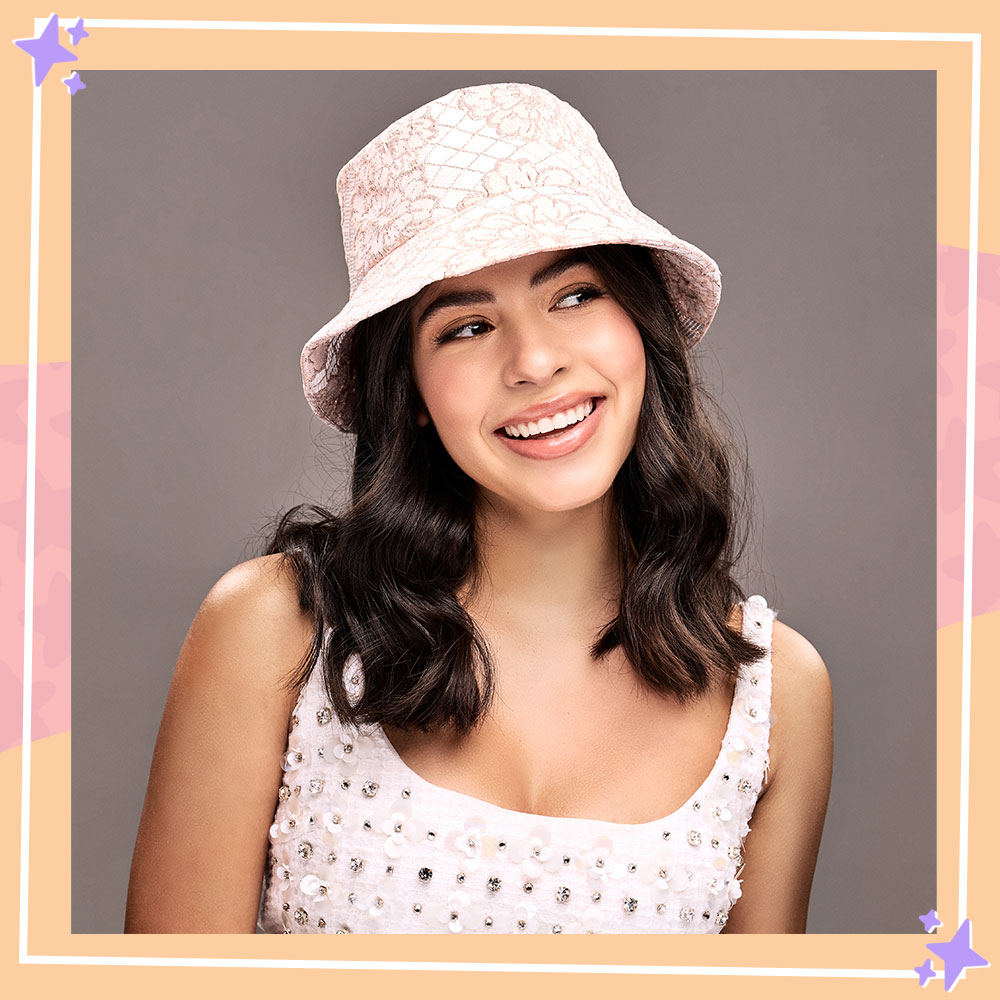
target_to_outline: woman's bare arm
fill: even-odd
[[[801,933],[805,931],[810,891],[827,805],[832,769],[833,736],[832,693],[825,665],[813,646],[795,631],[775,621],[772,645],[772,720],[770,745],[771,776],[750,820],[751,830],[745,841],[745,863],[742,875],[743,895],[732,908],[726,931],[732,933]]]
[[[300,611],[290,572],[280,567],[279,557],[271,556],[245,562],[224,575],[210,592],[196,616],[181,651],[158,736],[132,864],[125,921],[125,932],[180,933],[250,933],[254,932],[271,821],[275,809],[289,717],[297,695],[284,686],[288,675],[302,660],[310,645],[314,622]]]

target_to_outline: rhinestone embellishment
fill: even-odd
[[[502,883],[500,878],[496,876],[492,876],[487,879],[486,886],[491,893],[497,893],[501,887]]]
[[[555,898],[560,903],[566,903],[570,899],[571,891],[569,887],[565,886],[559,886],[555,892]]]
[[[595,891],[592,895],[591,898],[593,902],[599,902],[601,899],[601,894],[599,891]]]
[[[466,879],[465,873],[459,872],[456,876],[456,882],[460,884],[464,883]]]
[[[286,801],[291,795],[291,788],[286,785],[282,785],[279,789],[278,797],[280,801]]]
[[[689,830],[687,837],[688,843],[693,846],[699,846],[702,841],[702,836],[700,832],[695,830]]]
[[[622,902],[623,911],[627,913],[632,913],[636,911],[638,907],[638,900],[633,897],[625,897]]]
[[[688,905],[683,907],[680,911],[679,915],[681,920],[688,922],[692,921],[695,915],[695,911],[693,907]]]
[[[301,907],[296,909],[293,915],[295,922],[303,926],[308,920],[308,912]]]
[[[332,718],[332,713],[330,708],[325,706],[317,711],[316,715],[317,723],[320,725],[325,725],[329,724]]]
[[[429,882],[433,874],[432,870],[426,867],[421,867],[418,871],[418,877],[421,882]]]
[[[526,881],[522,887],[523,891],[527,894],[530,894],[533,890],[533,885],[530,881]]]
[[[401,792],[401,797],[407,800],[410,796],[410,791],[408,788],[404,788]]]
[[[747,793],[751,792],[752,788],[752,784],[749,779],[743,778],[738,783],[738,789],[742,792]]]
[[[323,791],[325,784],[324,779],[314,778],[309,780],[309,788],[311,793],[318,794]]]
[[[362,792],[365,796],[370,798],[376,795],[379,787],[378,783],[368,780],[362,785]]]
[[[363,870],[365,863],[364,859],[356,857],[352,857],[349,862],[349,866],[352,872],[359,872]]]
[[[666,912],[666,906],[663,902],[656,905],[656,912],[661,915]]]
[[[557,934],[562,933],[562,925],[558,924],[554,924],[552,927],[552,933]]]
[[[484,925],[487,927],[493,927],[493,918],[490,916],[486,916],[484,920]]]
[[[298,855],[305,860],[311,857],[313,853],[313,848],[311,844],[307,842],[299,843],[297,850]]]

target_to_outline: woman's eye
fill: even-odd
[[[557,306],[561,308],[570,308],[582,305],[589,301],[601,297],[604,293],[599,289],[593,286],[585,286],[575,289],[567,293],[559,298]]]
[[[470,339],[480,335],[489,329],[489,324],[483,321],[471,321],[444,331],[435,338],[435,342],[440,344],[457,339]]]

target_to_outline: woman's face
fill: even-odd
[[[633,445],[645,383],[645,354],[639,331],[625,310],[608,293],[599,273],[576,251],[551,251],[491,266],[464,277],[446,279],[424,288],[411,307],[414,376],[426,412],[418,418],[432,422],[444,446],[456,464],[486,492],[521,509],[559,511],[576,509],[605,496]]]

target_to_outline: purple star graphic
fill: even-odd
[[[86,84],[82,82],[78,72],[76,70],[68,77],[61,80],[67,87],[71,96],[74,96],[79,90],[86,89]]]
[[[944,980],[945,990],[949,993],[966,968],[989,967],[990,963],[971,948],[971,924],[968,918],[961,924],[951,941],[926,945],[927,949],[945,961]]]
[[[34,84],[39,87],[53,65],[59,62],[76,61],[78,57],[59,43],[59,27],[57,14],[53,14],[38,38],[14,40],[14,44],[31,55],[34,62]]]
[[[927,959],[923,965],[913,968],[919,977],[920,981],[919,986],[924,987],[931,978],[935,978],[937,974],[932,965],[931,959]]]
[[[932,933],[938,927],[942,926],[942,922],[938,918],[935,910],[931,909],[926,914],[918,915],[920,920],[924,926],[925,932]]]
[[[84,23],[82,18],[79,18],[77,22],[71,27],[66,29],[67,33],[70,37],[74,48],[84,37],[89,37],[89,32],[86,31],[83,26]]]

